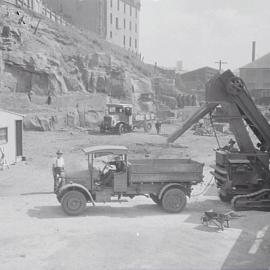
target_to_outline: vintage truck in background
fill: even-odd
[[[192,185],[202,182],[203,176],[203,164],[189,159],[152,159],[128,160],[128,149],[123,146],[96,146],[83,149],[84,153],[88,156],[85,168],[77,171],[75,170],[69,173],[57,183],[57,187],[55,191],[58,201],[60,202],[65,213],[69,215],[78,215],[83,212],[88,201],[95,206],[95,202],[110,202],[113,196],[132,198],[139,195],[149,196],[155,203],[162,206],[165,211],[175,213],[182,211],[186,204],[186,196],[190,197],[192,189]]]
[[[144,112],[138,113],[134,113],[132,104],[116,104],[110,103],[106,105],[106,114],[103,119],[100,125],[100,133],[104,133],[107,132],[112,133],[116,133],[120,134],[133,131],[135,129],[143,128],[145,132],[149,132],[152,128],[156,118],[154,113],[149,112],[145,113]]]

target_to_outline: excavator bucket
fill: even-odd
[[[184,122],[184,124],[171,135],[167,138],[167,142],[170,143],[172,143],[177,139],[194,124],[196,123],[206,115],[212,111],[218,104],[219,103],[206,103],[197,110],[188,120]]]

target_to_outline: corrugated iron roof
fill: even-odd
[[[182,75],[184,75],[200,71],[205,70],[209,70],[214,72],[218,72],[218,70],[214,68],[206,66],[204,67],[202,67],[191,71],[187,71],[181,74]]]
[[[249,68],[253,69],[256,68],[254,69],[263,68],[270,68],[270,53],[267,54],[259,58],[253,62],[250,63],[240,68],[241,69],[249,69]]]

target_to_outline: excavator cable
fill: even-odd
[[[210,122],[215,136],[218,146],[219,150],[221,148],[218,138],[215,128],[213,123],[212,112],[209,113],[210,118]]]
[[[214,184],[213,182],[214,178],[214,176],[212,176],[210,180],[201,191],[195,194],[192,194],[191,197],[196,197],[200,196],[205,193],[205,192],[208,188]]]

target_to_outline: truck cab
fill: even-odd
[[[128,175],[127,147],[122,146],[109,146],[106,145],[102,146],[91,147],[83,149],[83,151],[87,156],[87,161],[82,169],[66,172],[64,181],[61,182],[61,186],[58,187],[56,194],[59,202],[62,200],[67,191],[76,190],[82,193],[88,201],[95,202],[110,202],[113,195],[120,195],[127,191]],[[64,212],[68,212],[69,210],[64,208]]]

